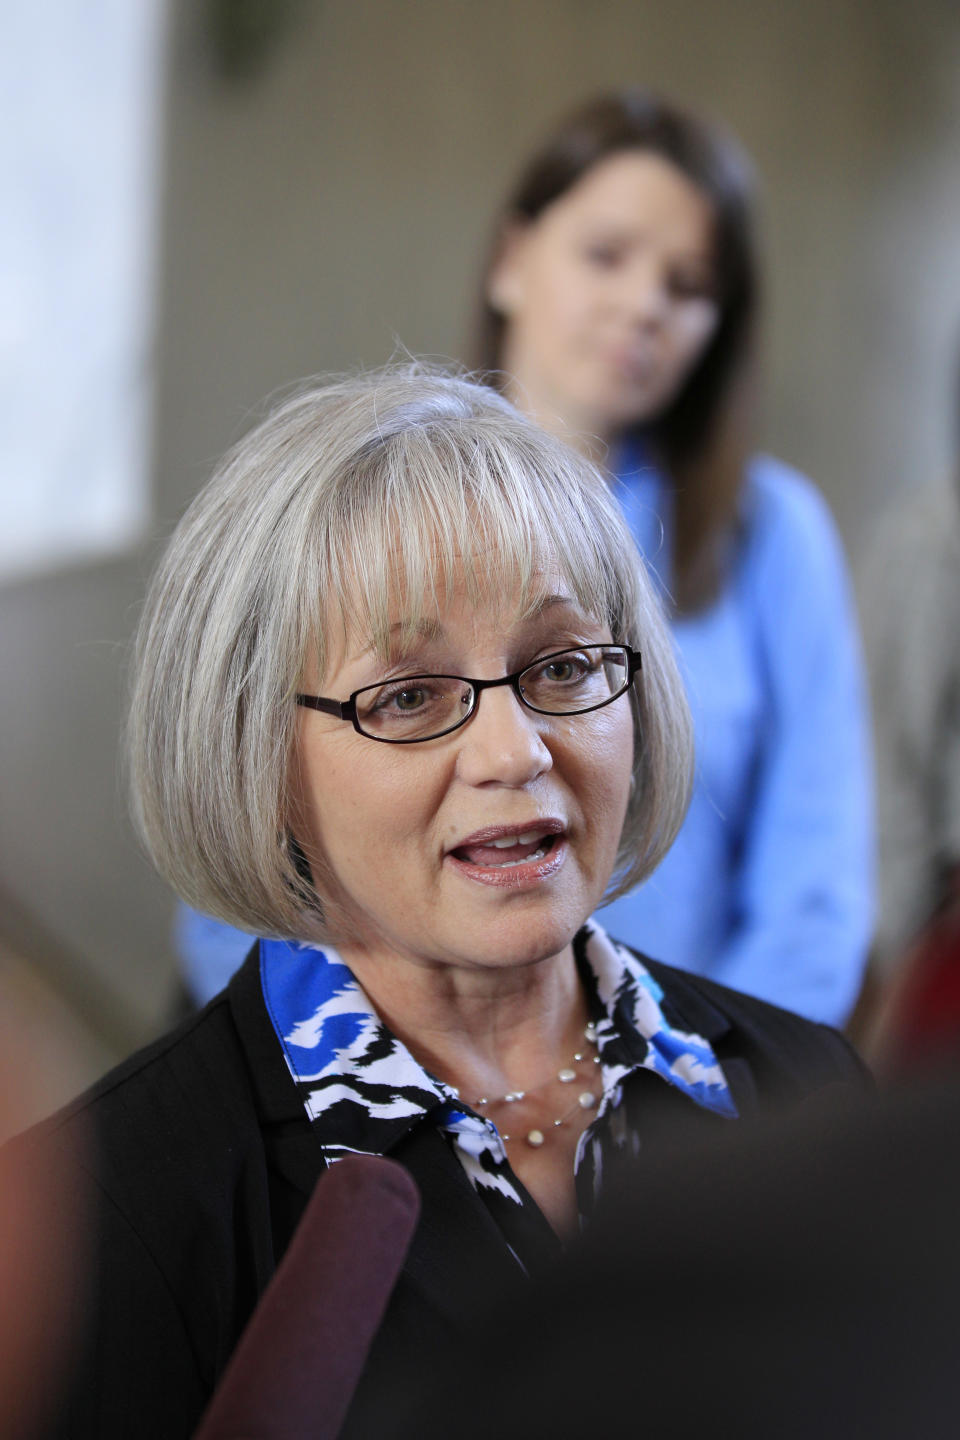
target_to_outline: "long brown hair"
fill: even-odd
[[[603,159],[626,150],[652,151],[673,163],[711,202],[714,214],[715,275],[721,315],[715,334],[680,393],[661,415],[637,429],[675,488],[672,590],[678,610],[694,610],[714,596],[722,580],[725,544],[735,519],[746,453],[751,346],[758,295],[757,263],[753,230],[754,185],[751,166],[738,143],[721,128],[637,87],[596,97],[564,119],[526,165],[498,217],[484,273],[473,360],[501,388],[501,361],[506,319],[490,305],[485,286],[509,222],[533,221]]]

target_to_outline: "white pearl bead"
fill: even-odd
[[[532,1129],[526,1136],[527,1143],[532,1147],[537,1148],[543,1145],[545,1137],[540,1129]]]
[[[559,1070],[557,1079],[564,1083],[570,1083],[576,1079],[576,1071],[568,1066]]]
[[[584,1109],[592,1109],[596,1103],[596,1096],[591,1092],[585,1091],[580,1093],[578,1099],[580,1107]]]

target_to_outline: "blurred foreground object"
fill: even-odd
[[[242,1440],[255,1435],[260,1440],[336,1440],[408,1250],[419,1215],[420,1203],[416,1183],[398,1163],[369,1155],[346,1157],[320,1178],[289,1248],[251,1318],[196,1436],[196,1440]]]
[[[867,1046],[871,1055],[921,1056],[924,1026],[940,1046],[944,1040],[948,1016],[935,1014],[932,989],[934,969],[942,973],[936,987],[956,987],[947,951],[956,955],[956,898],[960,859],[960,496],[955,478],[949,486],[927,488],[919,497],[911,494],[884,517],[862,573],[865,629],[873,695],[876,749],[880,862],[880,916],[872,965],[876,1009]],[[960,1038],[960,1012],[952,1001],[954,1034]],[[909,1006],[910,1015],[899,1016],[899,1003]],[[895,1033],[904,1024],[903,1047]]]
[[[0,882],[0,1011],[33,1059],[34,1085],[21,1091],[21,1109],[7,1129],[0,1122],[0,1142],[63,1105],[148,1038],[139,1019],[122,1003],[83,954],[54,933],[46,923]]]
[[[0,1147],[0,1434],[7,1440],[30,1440],[58,1392],[58,1381],[65,1367],[71,1333],[65,1300],[69,1287],[82,1279],[84,1257],[82,1234],[67,1226],[63,1206],[67,1198],[65,1170],[54,1157],[34,1147]],[[0,1079],[0,1138],[15,1133],[46,1108],[51,1084],[34,1048],[40,1028],[36,1014],[21,1028],[17,1003],[4,974],[0,977]],[[40,1046],[40,1054],[53,1049],[54,1037],[51,1033],[49,1046]]]
[[[826,1094],[789,1119],[727,1134],[635,1171],[635,1181],[595,1224],[565,1270],[535,1290],[524,1304],[499,1311],[478,1341],[485,1371],[468,1412],[457,1414],[457,1440],[526,1440],[533,1435],[565,1440],[603,1434],[695,1440],[709,1434],[746,1440],[902,1440],[903,1436],[953,1440],[960,1426],[956,1304],[960,1275],[956,1230],[960,1204],[960,1081],[953,1077],[865,1104]],[[436,1394],[424,1393],[414,1415],[384,1435],[429,1440],[449,1436],[450,1393],[442,1386]]]
[[[897,1078],[910,1071],[960,1058],[960,867],[952,875],[946,898],[903,958],[899,970],[884,997],[871,1034],[869,1047],[876,1071],[885,1079]]]

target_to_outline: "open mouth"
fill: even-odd
[[[564,865],[569,849],[565,824],[560,818],[550,817],[523,827],[494,826],[476,832],[448,852],[447,860],[466,878],[486,886],[517,891],[535,888],[559,872]]]
[[[545,835],[537,830],[522,834],[502,837],[459,847],[450,852],[456,859],[469,865],[487,868],[505,869],[539,861],[547,856],[557,843],[560,837],[554,833]]]

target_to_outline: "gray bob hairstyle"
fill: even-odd
[[[179,894],[197,908],[259,935],[331,942],[348,937],[330,875],[309,874],[290,832],[298,686],[308,660],[322,683],[332,643],[350,629],[384,646],[399,600],[412,628],[429,605],[442,607],[459,585],[478,606],[491,595],[518,595],[520,606],[535,604],[546,568],[556,567],[584,612],[607,623],[614,640],[640,649],[643,666],[632,695],[636,744],[632,790],[608,900],[627,891],[653,869],[674,838],[688,801],[692,747],[688,709],[659,606],[606,481],[584,458],[535,427],[488,387],[422,365],[412,364],[303,387],[277,405],[225,458],[181,519],[152,583],[137,637],[127,739],[135,821],[154,863]]]

